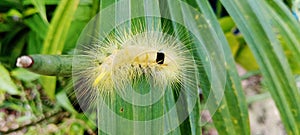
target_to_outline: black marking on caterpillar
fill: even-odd
[[[164,52],[160,51],[157,52],[156,63],[159,64],[164,64],[165,55]]]

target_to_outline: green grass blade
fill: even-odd
[[[48,28],[48,31],[45,39],[41,53],[44,54],[61,54],[62,50],[63,50],[67,34],[68,31],[74,14],[77,8],[79,1],[80,0],[62,0],[56,10],[53,18]],[[54,99],[55,88],[56,84],[56,77],[42,76],[41,81],[46,93],[49,97],[49,98]]]
[[[242,134],[250,134],[248,115],[247,110],[247,106],[244,97],[239,78],[235,69],[235,65],[230,51],[228,47],[223,47],[219,42],[227,43],[225,38],[219,25],[218,25],[214,14],[210,8],[208,3],[204,1],[197,1],[200,6],[201,11],[205,14],[203,15],[208,18],[209,22],[213,24],[213,28],[216,28],[216,30],[206,26],[203,22],[198,25],[200,29],[200,37],[206,40],[203,41],[206,46],[210,46],[215,45],[215,48],[222,48],[224,52],[228,54],[226,58],[227,67],[228,73],[226,86],[225,97],[227,97],[222,99],[221,106],[215,114],[213,111],[214,115],[215,125],[217,125],[218,130],[220,134],[235,134],[233,133]],[[220,102],[220,100],[217,95],[208,97],[211,90],[210,84],[211,84],[208,78],[204,81],[205,76],[207,76],[209,70],[208,68],[210,63],[205,63],[205,56],[200,55],[203,53],[198,53],[203,59],[204,56],[204,63],[203,67],[207,68],[199,72],[203,72],[200,78],[202,81],[200,83],[207,99],[210,99],[210,101]],[[182,13],[179,12],[177,7],[180,7],[180,5],[175,5],[170,0],[169,5],[171,16],[175,18],[182,18]],[[208,49],[211,54],[216,50],[212,47]],[[217,108],[219,104],[210,104],[212,108]],[[212,62],[219,62],[219,66],[226,62],[214,61]],[[198,43],[197,50],[202,50]],[[186,15],[187,11],[182,12]],[[194,18],[189,18],[190,20],[194,20]],[[199,20],[203,19],[201,16]],[[220,77],[223,75],[219,73]],[[185,22],[189,22],[186,19]],[[211,34],[210,31],[214,31]],[[215,39],[213,40],[207,40],[209,39]],[[220,67],[226,67],[224,65]],[[199,29],[195,27],[194,29]],[[217,54],[222,54],[221,52]],[[209,36],[207,36],[209,32]]]
[[[67,33],[69,29],[73,16],[77,8],[79,1],[80,0],[63,0],[56,9],[55,14],[49,26],[48,32],[45,39],[43,48],[41,53],[44,54],[61,54],[66,38]]]
[[[56,99],[58,104],[68,111],[73,114],[77,114],[77,112],[72,105],[72,104],[67,95],[65,90],[64,90],[60,91],[60,92],[56,94]]]
[[[92,10],[91,15],[94,16],[99,12],[100,8],[100,0],[93,0],[92,5]]]
[[[43,39],[45,39],[47,32],[49,24],[45,23],[46,22],[42,21],[43,19],[38,14],[34,14],[34,15],[30,17],[25,19],[24,22],[31,30],[39,34],[38,35],[38,36]]]
[[[189,122],[190,130],[192,131],[190,131],[192,135],[202,135],[202,129],[200,125],[201,125],[201,123],[200,118],[201,120],[200,111],[201,107],[200,104],[200,100],[199,98],[196,102],[195,106],[194,106],[193,110],[189,110],[192,112],[189,115]],[[192,104],[193,100],[189,95],[186,95],[187,99],[187,104]]]
[[[206,18],[201,17],[202,15],[196,16],[194,17],[197,18],[200,16],[200,19],[195,21],[200,23],[197,24],[198,28],[194,26],[195,30],[199,29],[200,36],[203,40],[203,44],[208,48],[208,52],[213,54],[217,49],[214,48],[222,48],[218,51],[222,51],[226,52],[226,63],[228,72],[226,85],[225,96],[221,102],[218,96],[211,88],[212,81],[209,78],[203,79],[210,74],[209,70],[210,63],[205,63],[205,56],[201,51],[201,43],[197,43],[196,48],[198,51],[203,63],[204,63],[202,69],[200,66],[201,80],[201,85],[207,99],[210,107],[209,109],[212,110],[211,108],[217,108],[220,102],[220,107],[217,112],[211,111],[214,116],[214,122],[220,134],[250,134],[248,115],[247,110],[247,106],[241,86],[239,78],[236,71],[234,61],[231,55],[231,53],[228,46],[224,46],[219,42],[227,43],[222,31],[216,19],[214,14],[210,8],[209,4],[205,1],[197,1],[199,5],[202,12]],[[169,3],[170,13],[172,17],[176,18],[180,18],[188,13],[188,11],[180,12],[177,7],[180,7],[180,5],[174,5],[171,0]],[[225,65],[221,66],[224,62],[218,61],[212,61],[215,65],[219,65],[223,69],[219,69],[219,71],[225,70]],[[205,22],[200,22],[201,19],[206,20],[211,23],[213,27],[206,26]],[[222,78],[222,73],[217,74]],[[214,94],[209,95],[210,90]],[[192,17],[188,19],[191,20],[195,20]],[[185,22],[190,22],[186,18]],[[225,82],[222,83],[225,85]],[[217,102],[217,104],[213,103]]]
[[[235,64],[230,51],[229,46],[223,33],[221,28],[218,23],[216,18],[208,2],[203,0],[197,0],[197,3],[203,14],[207,18],[211,24],[214,31],[217,37],[224,45],[220,45],[220,48],[222,48],[225,54],[226,67],[227,73],[227,79],[226,83],[224,96],[219,109],[213,116],[214,123],[217,128],[220,134],[250,134],[250,129],[247,109],[247,105],[245,99],[245,98],[235,66]],[[205,94],[209,88],[204,89],[204,93],[207,97],[208,94]],[[203,79],[202,83],[205,83],[209,80],[206,81]],[[208,82],[208,86],[211,84]]]
[[[183,6],[179,3],[181,2],[173,2],[175,1],[167,0],[169,1],[160,2],[161,10],[161,11],[164,15],[165,16],[169,16],[173,21],[172,23],[166,25],[172,26],[173,24],[173,28],[172,28],[176,36],[177,36],[183,41],[188,40],[186,39],[191,38],[187,35],[189,35],[188,31],[184,30],[180,25],[176,23],[180,23],[183,24],[183,11],[180,9],[179,11],[178,8],[179,7]],[[188,121],[186,121],[182,124],[180,129],[182,134],[190,133],[194,135],[198,135],[202,134],[202,130],[200,120],[200,102],[198,97],[196,103],[192,110],[188,110],[192,108],[189,108],[187,107],[188,112],[192,112],[189,115]],[[191,105],[194,97],[192,96],[187,95],[186,98],[187,102],[187,106]],[[187,8],[186,5],[184,6],[185,10]],[[181,20],[181,22],[179,21],[174,21],[174,20]],[[175,135],[176,133],[176,129],[174,133]],[[185,45],[188,46],[190,45]]]
[[[296,59],[300,58],[300,46],[299,48],[300,42],[300,38],[296,35],[300,35],[300,26],[296,19],[292,15],[289,10],[283,3],[279,1],[275,1],[267,0],[268,8],[268,13],[270,13],[272,17],[271,19],[273,28],[273,30],[279,31],[276,33],[277,37],[283,46],[285,53],[286,54],[291,67],[294,73],[300,74],[300,61]]]
[[[35,9],[36,7],[40,15],[44,22],[44,23],[48,24],[48,22],[46,14],[45,4],[45,0],[31,0],[31,1],[35,7]]]
[[[288,63],[279,42],[276,38],[268,19],[270,18],[269,14],[265,10],[266,6],[263,2],[259,3],[255,1],[244,1],[234,0],[228,1],[222,0],[222,3],[236,23],[238,27],[243,34],[255,57],[259,65],[263,75],[266,81],[267,86],[274,100],[281,115],[282,120],[288,134],[299,134],[299,124],[297,124],[299,120],[299,112],[300,107],[299,98],[299,93],[296,87],[295,82]]]
[[[42,47],[43,40],[44,39],[40,38],[39,34],[33,31],[31,31],[28,33],[27,48],[27,54],[36,54],[40,52]]]
[[[0,66],[0,74],[1,72],[0,81],[0,93],[2,94],[7,93],[13,95],[21,95],[21,91],[20,90],[19,91],[17,87],[11,78],[9,74],[9,72],[1,63]]]

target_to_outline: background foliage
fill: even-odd
[[[110,0],[59,0],[1,0],[0,5],[0,110],[0,120],[6,122],[6,126],[0,127],[0,132],[18,132],[30,134],[37,134],[41,133],[70,134],[95,134],[96,128],[85,118],[69,92],[69,78],[43,76],[15,67],[17,57],[27,54],[72,54],[80,33],[89,20],[100,10],[115,2]],[[257,73],[263,77],[263,84],[274,101],[278,109],[287,134],[300,135],[300,92],[296,85],[297,76],[300,72],[300,25],[292,14],[293,0],[263,0],[259,1],[251,0],[219,0],[185,0],[192,6],[199,10],[206,18],[210,20],[219,40],[224,44],[223,49],[226,55],[227,75],[225,94],[219,109],[213,117],[214,123],[204,126],[202,130],[206,131],[211,128],[216,128],[220,134],[250,134],[250,130],[246,100],[250,98],[254,103],[262,94],[251,97],[245,97],[240,81]],[[239,78],[235,66],[235,62],[243,66],[249,72],[244,76]],[[209,84],[202,87],[204,100],[208,97],[209,88],[205,88],[211,83],[204,76],[200,83]],[[169,10],[174,12],[173,17],[176,17],[175,11],[181,12],[170,4]],[[201,70],[201,75],[206,76],[205,69]]]

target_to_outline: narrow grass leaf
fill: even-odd
[[[48,24],[48,22],[46,14],[45,4],[45,0],[31,0],[31,1],[35,7],[36,8],[37,8],[39,13],[42,18],[42,19],[44,22],[44,23]]]
[[[8,71],[4,66],[0,64],[0,75],[1,73],[0,80],[0,91],[4,91],[12,95],[20,95],[21,93],[18,89],[17,87],[11,78]]]
[[[258,63],[262,72],[262,74],[266,81],[266,84],[272,96],[281,115],[282,120],[288,134],[299,134],[299,124],[297,124],[299,120],[299,93],[296,87],[295,82],[285,55],[283,54],[283,50],[274,33],[270,24],[270,16],[268,12],[266,12],[267,7],[264,2],[257,3],[257,1],[243,1],[233,0],[229,1],[221,0],[222,3],[233,19],[244,36]]]
[[[300,26],[296,19],[292,15],[290,11],[281,1],[275,0],[276,1],[267,0],[267,7],[268,11],[271,15],[271,19],[272,29],[275,33],[276,31],[276,36],[281,43],[289,62],[292,69],[294,73],[300,74],[300,61],[296,59],[300,58],[300,38],[296,35],[300,35]]]
[[[44,41],[43,47],[41,53],[44,54],[61,54],[66,40],[67,34],[69,30],[73,16],[77,8],[79,1],[80,0],[62,0],[56,10],[48,29],[48,32]],[[54,95],[56,86],[56,77],[44,76],[42,76],[41,79],[42,84],[49,98],[54,99]]]
[[[223,44],[218,47],[223,50],[225,58],[225,64],[223,68],[227,69],[226,70],[226,80],[225,91],[223,99],[218,110],[213,117],[215,125],[220,134],[234,134],[232,133],[250,135],[250,128],[248,115],[247,106],[245,99],[245,97],[235,65],[234,59],[232,57],[230,49],[225,37],[220,26],[217,21],[217,19],[212,10],[208,2],[204,0],[197,0],[197,3],[204,16],[208,19],[208,21],[212,26],[215,35],[217,40]],[[224,121],[219,123],[219,120]],[[212,84],[214,82],[209,82]]]
[[[36,14],[32,15],[32,16],[25,19],[24,22],[31,30],[39,34],[38,35],[38,36],[43,39],[45,39],[48,29],[49,25],[50,24],[46,23],[43,21],[42,20],[41,16],[37,15],[39,14]],[[41,44],[40,46],[42,46]]]

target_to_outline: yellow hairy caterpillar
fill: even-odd
[[[145,75],[148,80],[152,79],[153,83],[157,86],[163,86],[169,83],[179,82],[183,75],[183,70],[185,70],[190,61],[187,56],[186,52],[187,51],[180,47],[180,42],[176,41],[172,41],[170,37],[162,33],[154,32],[147,32],[136,35],[129,34],[125,41],[115,42],[109,42],[107,47],[100,48],[94,52],[90,52],[91,55],[102,54],[110,54],[106,56],[99,56],[95,62],[102,63],[98,66],[93,69],[95,75],[91,78],[95,78],[91,86],[98,88],[101,92],[101,90],[105,90],[110,91],[113,85],[119,85],[118,88],[123,88],[126,86],[121,86],[142,75]],[[113,84],[113,81],[117,81],[118,83]],[[111,50],[111,52],[107,52],[107,50]]]
[[[78,51],[88,57],[86,66],[74,71],[76,75],[85,77],[80,77],[75,85],[77,88],[78,97],[85,103],[90,103],[92,102],[101,96],[111,96],[112,93],[126,94],[128,89],[134,89],[140,91],[133,87],[133,85],[143,79],[150,85],[150,89],[157,92],[164,93],[166,87],[173,87],[177,84],[187,87],[186,85],[194,85],[196,81],[195,80],[195,63],[193,58],[190,53],[190,50],[185,47],[185,44],[173,35],[168,34],[157,28],[148,29],[143,28],[133,28],[133,31],[115,29],[104,41],[97,41],[90,46]],[[82,106],[89,107],[84,105]]]

